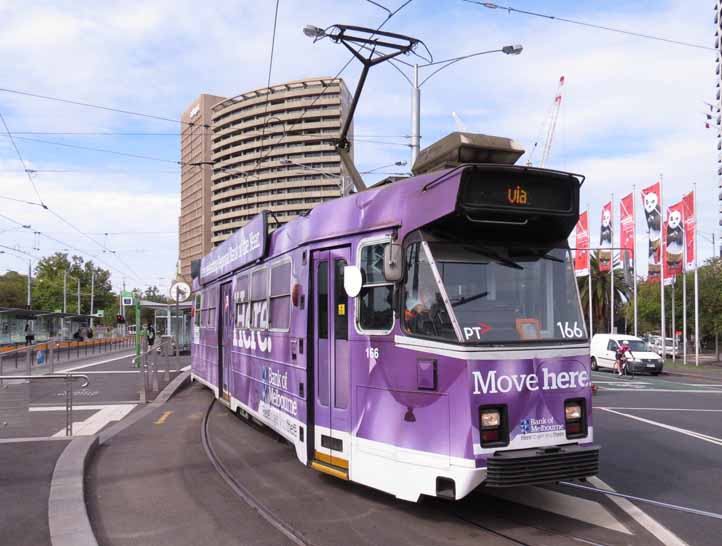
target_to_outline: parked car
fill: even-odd
[[[590,350],[592,370],[605,369],[615,370],[615,353],[622,340],[627,341],[631,355],[626,364],[632,373],[648,372],[654,375],[661,373],[663,368],[663,362],[659,355],[652,350],[648,344],[638,337],[620,334],[595,334],[592,339]]]
[[[666,347],[665,352],[667,356],[679,356],[680,343],[678,339],[677,341],[670,337],[666,337],[665,340]],[[662,355],[662,338],[658,335],[649,335],[649,346],[657,355]]]

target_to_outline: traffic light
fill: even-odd
[[[122,314],[118,314],[116,317],[116,321],[118,324],[122,324],[125,323],[125,318]]]

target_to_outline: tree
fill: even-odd
[[[610,272],[599,270],[599,262],[597,254],[592,252],[590,256],[590,262],[592,281],[592,310],[594,325],[594,332],[608,332],[610,323]],[[621,312],[625,304],[630,298],[630,290],[624,279],[624,275],[622,269],[616,268],[614,272],[614,289],[615,293],[614,302],[615,317],[619,318],[623,316]],[[589,286],[588,277],[577,277],[583,309],[587,320],[589,315],[588,307],[589,303]]]
[[[78,280],[80,280],[80,314],[90,314],[91,284],[94,274],[94,286],[93,311],[104,309],[105,316],[104,322],[111,324],[118,308],[117,297],[113,292],[110,280],[110,271],[95,266],[92,261],[85,261],[79,256],[68,257],[66,253],[57,252],[40,260],[35,269],[35,280],[33,288],[33,307],[40,309],[50,310],[63,309],[63,294],[64,274],[67,270],[67,312],[78,312],[77,301]]]
[[[27,276],[14,271],[9,271],[5,274],[0,276],[0,307],[25,308],[27,303]]]

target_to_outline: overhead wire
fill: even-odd
[[[37,196],[41,206],[44,208],[47,208],[44,203],[30,172],[28,169],[24,159],[6,122],[4,117],[0,111],[0,119],[4,127],[8,138],[9,138],[19,160]]]
[[[693,43],[661,37],[643,33],[610,27],[556,16],[518,9],[508,6],[503,6],[490,2],[483,2],[475,0],[462,0],[465,2],[478,5],[490,9],[498,9],[505,10],[509,13],[513,12],[517,13],[546,19],[559,21],[586,27],[638,37],[682,46],[708,50],[717,51],[715,48]]]
[[[197,126],[195,122],[187,122],[177,119],[123,109],[111,107],[85,102],[44,95],[6,88],[0,88],[0,92],[15,94],[40,99],[70,104],[90,108],[108,111],[163,121],[178,123],[182,125]],[[203,127],[210,128],[205,123]]]

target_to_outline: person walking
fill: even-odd
[[[147,338],[149,347],[152,347],[154,343],[156,333],[154,328],[152,324],[148,324],[146,331],[147,331]]]

